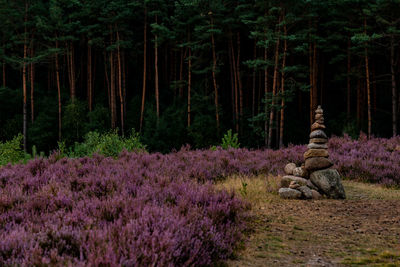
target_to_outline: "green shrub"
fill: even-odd
[[[85,137],[83,143],[76,143],[72,150],[70,151],[69,156],[74,157],[92,156],[95,153],[101,154],[108,157],[117,157],[123,150],[132,151],[141,151],[145,150],[145,146],[140,142],[140,138],[138,133],[133,130],[129,137],[123,137],[119,136],[116,130],[104,134],[100,134],[96,132],[89,132]],[[62,152],[66,148],[61,144]]]
[[[231,129],[227,131],[227,132],[222,139],[222,143],[221,146],[223,149],[234,148],[238,148],[240,147],[240,143],[238,141],[238,133],[232,134],[232,130]]]
[[[23,138],[22,134],[19,134],[11,140],[3,143],[0,142],[0,166],[9,163],[15,163],[25,159],[25,154],[22,147],[22,142]]]

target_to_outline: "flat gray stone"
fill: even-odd
[[[289,187],[291,182],[294,181],[298,183],[298,184],[302,186],[303,185],[307,185],[307,180],[303,178],[289,175],[282,177],[280,183],[281,181],[281,188],[287,188]]]
[[[318,138],[323,138],[327,139],[327,137],[324,131],[320,130],[316,130],[311,132],[309,137],[311,138],[309,139]]]
[[[303,194],[299,191],[295,189],[287,188],[280,188],[278,192],[281,198],[288,199],[300,199],[302,195]]]
[[[313,195],[312,196],[312,192],[310,188],[306,186],[301,186],[296,189],[301,192],[303,196],[307,199],[311,199]]]
[[[328,149],[328,146],[325,144],[309,143],[311,144],[308,144],[307,148],[310,149]]]
[[[338,199],[346,199],[345,192],[343,186],[341,182],[341,178],[337,170],[333,169],[326,169],[317,171],[311,173],[310,178],[311,182],[322,192],[329,198]]]

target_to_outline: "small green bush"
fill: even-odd
[[[11,140],[3,143],[0,142],[0,166],[9,163],[16,163],[20,161],[25,159],[25,154],[22,147],[22,142],[23,138],[22,134],[19,134]]]
[[[234,148],[239,148],[240,146],[240,144],[238,140],[238,133],[232,134],[232,130],[231,129],[227,131],[227,132],[222,139],[222,143],[221,146],[223,149]]]
[[[108,157],[117,157],[123,150],[132,151],[144,151],[145,147],[140,141],[139,134],[133,130],[129,137],[123,137],[119,136],[116,130],[107,133],[101,134],[94,132],[89,132],[85,137],[83,143],[75,143],[75,145],[68,155],[71,157],[78,157],[91,156],[95,153],[101,154]],[[59,144],[63,152],[65,149],[64,144]]]

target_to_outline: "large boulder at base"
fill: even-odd
[[[295,189],[287,188],[280,188],[278,192],[279,192],[280,197],[286,199],[300,199],[302,195],[303,194],[299,191]]]
[[[341,178],[337,170],[333,169],[326,169],[317,171],[311,173],[310,179],[313,184],[318,187],[321,192],[325,194],[328,198],[339,199],[346,199],[345,192],[343,186],[341,182]]]
[[[307,185],[307,180],[303,178],[289,175],[282,177],[280,183],[281,181],[281,188],[287,188],[289,187],[291,182],[294,181],[298,183],[299,185],[304,186],[302,185]]]
[[[313,158],[309,158],[305,160],[305,167],[309,172],[317,170],[326,169],[332,166],[333,164],[328,158],[322,157],[315,157]]]
[[[322,195],[316,190],[313,189],[311,190],[312,194],[312,198],[316,200],[321,199],[322,197]]]
[[[296,164],[294,163],[289,163],[285,166],[284,170],[287,175],[291,175],[293,174],[293,170],[296,168]]]

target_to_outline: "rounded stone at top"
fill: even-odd
[[[315,112],[317,114],[323,114],[323,110],[320,105],[319,105]]]
[[[323,138],[327,139],[327,136],[324,131],[320,130],[315,130],[311,132],[309,137],[311,138],[309,139],[318,138]]]

